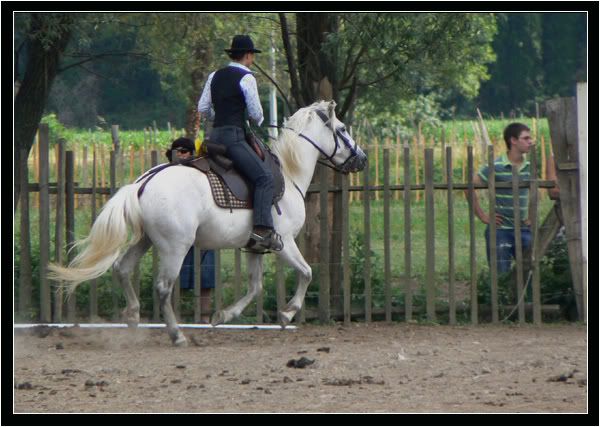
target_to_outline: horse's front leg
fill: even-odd
[[[284,249],[277,254],[300,274],[299,283],[295,294],[289,302],[279,313],[279,320],[282,326],[285,326],[291,322],[293,318],[303,305],[306,292],[312,279],[312,270],[308,263],[304,259],[293,238],[291,236],[284,239]]]
[[[231,321],[231,320],[240,316],[243,311],[248,305],[258,294],[262,288],[263,280],[263,255],[249,252],[247,254],[247,263],[249,274],[249,284],[247,293],[237,302],[222,310],[215,312],[211,319],[211,324],[214,326]]]

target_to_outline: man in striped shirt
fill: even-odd
[[[512,183],[512,168],[518,168],[519,182],[530,179],[530,163],[523,156],[528,153],[534,143],[529,129],[526,125],[519,123],[511,123],[504,130],[504,138],[507,148],[507,152],[496,159],[494,163],[496,183]],[[515,252],[515,214],[513,206],[513,195],[512,188],[497,188],[495,201],[496,215],[494,219],[496,226],[497,267],[498,274],[510,271],[512,259],[516,257]],[[522,246],[524,252],[530,246],[531,242],[530,220],[528,218],[528,209],[529,193],[528,188],[519,188],[520,222]],[[488,224],[485,232],[486,244],[486,251],[489,265],[490,259],[489,236],[489,226],[491,219],[487,213],[482,210],[476,194],[474,199],[474,212],[483,223]],[[488,183],[489,166],[485,164],[474,178],[474,184],[484,185]],[[467,189],[467,198],[470,199]]]

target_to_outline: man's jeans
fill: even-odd
[[[243,128],[233,126],[224,126],[212,129],[211,142],[221,144],[225,146],[227,150],[227,156],[233,161],[235,168],[248,178],[253,185],[254,189],[253,202],[253,222],[254,226],[261,226],[269,228],[273,228],[272,212],[271,214],[274,188],[273,177],[271,172],[264,163],[246,142]]]
[[[505,273],[511,271],[511,260],[516,258],[515,231],[514,229],[502,229],[496,228],[496,235],[497,261],[497,273]],[[521,233],[522,249],[523,253],[530,247],[532,238],[530,229],[526,228],[521,228]],[[490,234],[488,225],[485,230],[486,250],[488,265],[490,264],[490,245],[489,240]]]

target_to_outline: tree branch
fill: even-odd
[[[271,76],[266,73],[256,62],[254,62],[254,66],[275,86],[277,90],[281,95],[283,99],[286,103],[290,112],[293,111],[293,110],[288,100],[283,91]]]
[[[282,39],[286,56],[290,78],[292,95],[298,107],[303,107],[304,103],[299,89],[297,68],[295,63],[290,41],[287,20],[284,13],[280,11],[279,16],[281,25]]]
[[[145,58],[150,56],[146,53],[124,52],[116,52],[114,53],[104,53],[93,55],[88,55],[85,59],[78,62],[73,63],[58,69],[57,73],[63,72],[69,69],[86,63],[92,61],[96,59],[110,57],[127,56]],[[66,55],[74,58],[77,57],[81,57],[86,55]]]

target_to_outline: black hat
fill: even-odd
[[[231,48],[229,49],[225,49],[225,52],[229,53],[244,52],[261,53],[261,50],[255,49],[252,39],[247,35],[235,35],[232,41]]]
[[[194,152],[195,148],[195,144],[192,140],[187,138],[182,137],[173,141],[170,148],[166,150],[166,155],[169,161],[173,161],[171,156],[172,150]]]

